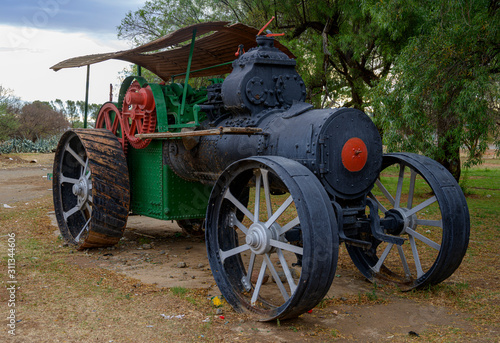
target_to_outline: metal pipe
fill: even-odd
[[[193,31],[192,39],[190,48],[190,52],[188,62],[185,80],[184,84],[183,95],[180,114],[181,116],[184,115],[185,104],[186,100],[188,83],[192,59],[193,56],[194,46],[196,35],[197,29],[196,31],[196,27]]]
[[[86,128],[87,128],[88,109],[88,105],[89,89],[90,68],[90,65],[87,65],[86,87],[85,105],[84,114],[84,122],[83,127]]]

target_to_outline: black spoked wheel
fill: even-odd
[[[326,192],[316,177],[305,167],[294,161],[279,157],[255,157],[235,162],[223,172],[213,189],[207,210],[206,233],[207,248],[211,269],[218,286],[226,300],[238,311],[247,309],[259,314],[262,320],[282,319],[294,317],[314,307],[324,296],[329,289],[335,273],[338,254],[338,229],[333,209]]]
[[[61,234],[68,243],[75,245],[80,249],[95,247],[103,247],[116,244],[122,236],[128,217],[130,196],[128,172],[126,161],[121,145],[115,136],[107,130],[91,130],[84,129],[65,132],[58,145],[55,155],[53,177],[53,196],[55,212]]]
[[[460,187],[450,173],[437,162],[427,157],[408,153],[395,153],[384,156],[383,169],[369,197],[378,205],[379,212],[386,220],[384,229],[388,234],[405,238],[404,244],[400,245],[378,240],[366,233],[363,239],[371,241],[372,246],[369,250],[347,244],[347,249],[353,261],[359,269],[369,280],[396,284],[403,290],[409,290],[439,283],[447,278],[458,268],[467,249],[470,227],[468,207]]]
[[[181,220],[176,221],[179,226],[185,234],[195,237],[204,237],[205,235],[205,220],[203,219],[185,219]]]

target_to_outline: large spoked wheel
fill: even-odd
[[[285,158],[273,157],[255,157],[238,161],[227,168],[221,175],[213,189],[207,210],[206,231],[207,250],[212,272],[222,294],[235,310],[240,311],[247,309],[259,314],[262,320],[283,319],[295,317],[312,308],[321,300],[329,289],[335,273],[338,254],[338,229],[332,205],[321,183],[307,168],[296,162]]]
[[[53,196],[55,213],[62,236],[69,243],[80,249],[95,247],[102,247],[114,245],[119,241],[123,234],[128,217],[130,196],[128,172],[126,161],[121,144],[110,131],[102,129],[80,129],[66,132],[62,137],[57,148],[54,161],[53,182]]]
[[[375,187],[369,195],[375,201],[382,216],[382,224],[387,234],[404,238],[404,243],[399,245],[381,241],[366,233],[360,238],[371,241],[372,247],[368,249],[347,245],[348,252],[359,270],[371,281],[388,282],[396,283],[402,290],[409,290],[439,283],[447,278],[458,268],[467,249],[470,227],[468,207],[460,187],[450,173],[437,162],[427,157],[408,153],[396,153],[384,155],[383,168]]]

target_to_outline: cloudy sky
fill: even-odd
[[[42,100],[48,102],[57,98],[64,100],[85,100],[86,67],[66,69],[55,72],[49,68],[62,60],[83,55],[115,51],[130,48],[129,43],[117,39],[117,27],[128,11],[134,11],[143,5],[146,0],[85,0],[0,0],[0,83],[3,87],[12,89],[15,95],[26,101]],[[109,83],[119,86],[118,73],[129,65],[125,62],[115,61],[108,61],[91,66],[89,102],[94,103],[103,103],[109,99]]]

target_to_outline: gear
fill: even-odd
[[[128,89],[125,95],[122,107],[123,124],[125,134],[130,144],[137,149],[142,149],[147,147],[151,141],[151,139],[142,139],[135,136],[138,134],[155,133],[156,124],[157,120],[154,97],[150,86],[141,87],[138,81],[134,81]]]

